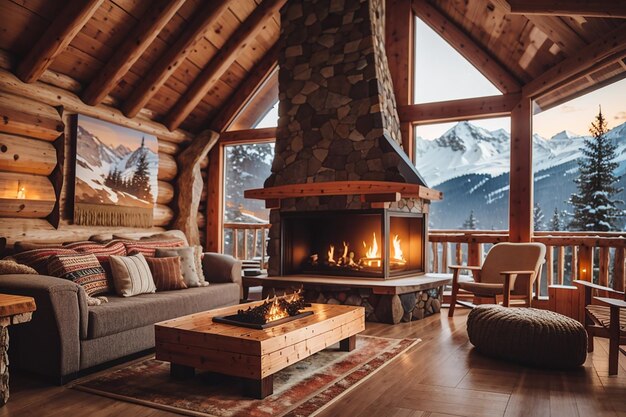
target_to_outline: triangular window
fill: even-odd
[[[421,103],[497,95],[502,94],[495,86],[457,51],[426,24],[416,16],[415,44],[414,99],[415,103]]]

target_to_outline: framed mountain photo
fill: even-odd
[[[74,223],[81,225],[104,226],[151,227],[153,222],[153,211],[158,189],[157,179],[158,171],[158,141],[156,137],[142,132],[78,114],[75,123],[76,153],[76,166],[74,204]]]

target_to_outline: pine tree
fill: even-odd
[[[472,209],[469,216],[462,225],[462,229],[472,230],[476,230],[479,222],[478,221],[474,215],[474,211]]]
[[[552,231],[558,231],[562,229],[560,214],[557,208],[555,206],[554,210],[553,215],[550,221],[549,226],[549,230]]]
[[[543,230],[544,230],[544,225],[545,217],[538,203],[535,203],[534,207],[533,208],[533,218],[534,230],[538,231]]]
[[[137,162],[137,166],[133,175],[132,179],[129,180],[128,189],[139,199],[152,203],[154,199],[151,190],[149,168],[149,164],[147,160],[147,151],[143,148],[144,144],[142,139],[142,148],[140,148],[139,158]]]
[[[616,154],[616,145],[605,136],[608,130],[606,121],[600,110],[590,128],[592,137],[584,140],[583,156],[578,160],[579,170],[579,176],[575,181],[578,189],[577,193],[571,195],[570,202],[573,206],[573,217],[568,226],[572,230],[595,231],[609,231],[618,229],[616,223],[624,214],[623,210],[617,207],[624,203],[613,198],[623,189],[615,187],[619,178],[613,173],[619,164],[615,162]]]

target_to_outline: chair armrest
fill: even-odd
[[[482,270],[482,267],[478,266],[460,265],[449,265],[448,268],[455,270],[463,270],[478,271]]]
[[[206,281],[210,283],[237,283],[241,288],[242,282],[242,262],[229,255],[208,252],[203,254],[202,264]]]
[[[573,283],[586,288],[590,289],[594,289],[602,291],[605,291],[609,293],[613,293],[619,295],[623,295],[623,293],[619,291],[617,291],[609,287],[602,286],[588,281],[578,280],[574,280]]]
[[[516,270],[512,271],[501,271],[500,274],[504,276],[504,296],[503,305],[508,308],[510,304],[510,296],[511,292],[514,287],[518,276],[520,275],[528,277],[529,279],[534,276],[535,272],[534,270]]]
[[[518,270],[516,271],[501,271],[500,274],[503,275],[532,275],[536,272],[533,270]]]
[[[626,301],[612,298],[602,297],[594,297],[594,299],[598,301],[602,304],[612,307],[621,308],[626,308]]]

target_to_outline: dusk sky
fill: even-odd
[[[158,142],[155,136],[142,132],[116,125],[86,116],[79,115],[79,123],[88,131],[99,138],[104,143],[114,148],[122,144],[133,150],[138,148],[141,144],[142,137],[146,137],[145,146],[152,150],[153,152],[158,153]]]
[[[493,84],[486,79],[483,75],[436,33],[420,20],[416,24],[415,103],[422,103],[502,94]],[[600,104],[610,129],[626,122],[626,79],[625,79],[535,115],[533,121],[534,132],[547,139],[564,130],[583,135],[588,135],[590,125],[597,114]],[[430,125],[421,125],[416,128],[416,134],[426,139],[436,139],[458,122]],[[504,129],[510,132],[510,119],[507,117],[472,121],[472,123],[488,130]],[[257,128],[276,126],[278,117],[276,104],[258,124]]]

